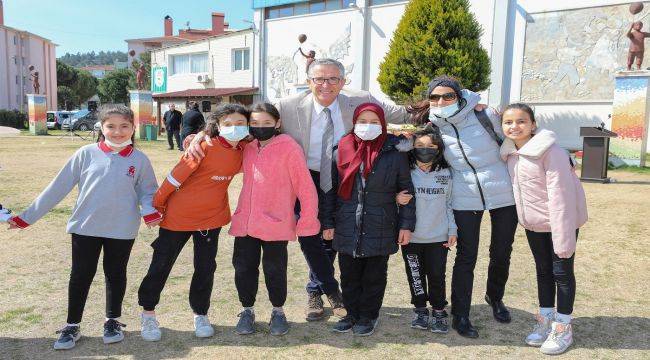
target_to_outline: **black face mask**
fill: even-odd
[[[265,141],[271,138],[276,134],[277,130],[275,127],[251,127],[253,126],[249,127],[249,131],[252,136],[260,141]]]
[[[434,161],[439,155],[439,151],[438,149],[430,148],[417,148],[413,149],[416,160],[423,163],[428,163]]]

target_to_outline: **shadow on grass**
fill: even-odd
[[[75,359],[93,357],[132,356],[136,359],[167,359],[187,356],[192,349],[199,347],[214,348],[215,353],[226,355],[229,347],[248,347],[258,355],[265,351],[279,351],[314,344],[336,348],[366,350],[374,348],[381,344],[414,345],[439,344],[450,348],[470,346],[481,346],[524,347],[523,339],[532,328],[534,314],[518,309],[511,309],[513,320],[511,324],[500,324],[492,319],[490,306],[476,304],[472,309],[472,321],[479,331],[480,337],[474,340],[461,337],[452,330],[447,334],[434,334],[428,331],[411,329],[409,325],[412,313],[410,308],[383,307],[381,311],[380,322],[376,332],[371,337],[356,337],[351,334],[335,334],[330,331],[335,319],[318,322],[292,322],[290,333],[279,338],[269,335],[266,319],[257,319],[255,335],[240,336],[234,333],[234,326],[215,326],[215,336],[208,339],[197,339],[192,331],[180,331],[162,327],[163,337],[160,342],[151,343],[145,342],[140,338],[139,331],[125,331],[125,340],[119,344],[104,345],[100,336],[84,336],[78,343],[76,348],[68,351],[53,351],[52,345],[55,338],[20,338],[0,337],[0,358],[23,359],[44,358],[50,359],[61,358]],[[575,341],[574,348],[598,349],[619,349],[650,350],[649,332],[650,319],[639,317],[598,316],[594,317],[579,317],[574,320]]]

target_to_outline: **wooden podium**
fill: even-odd
[[[598,127],[580,127],[580,136],[584,137],[583,144],[583,156],[581,172],[581,181],[609,183],[611,179],[607,177],[607,169],[609,154],[609,146],[610,138],[617,137],[617,133]]]

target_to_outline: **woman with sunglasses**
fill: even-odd
[[[477,338],[479,333],[472,325],[469,318],[475,267],[477,259],[481,220],[485,210],[490,211],[491,227],[490,257],[485,300],[492,308],[494,317],[498,322],[507,323],[511,321],[510,313],[502,301],[509,272],[510,256],[517,223],[517,216],[511,184],[506,165],[500,158],[499,151],[502,136],[498,114],[492,108],[477,112],[474,108],[481,98],[478,94],[462,88],[458,80],[448,76],[438,76],[429,83],[427,93],[428,99],[408,108],[417,124],[423,124],[429,121],[440,128],[444,144],[444,157],[452,169],[452,206],[458,230],[457,250],[452,278],[452,326],[462,337]]]

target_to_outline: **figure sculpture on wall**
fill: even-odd
[[[307,72],[311,63],[315,60],[316,54],[315,50],[310,50],[308,54],[305,54],[302,49],[302,46],[300,46],[298,50],[302,56],[306,58],[306,63],[305,72]],[[306,41],[308,37],[304,34],[300,34],[298,39],[301,45]]]
[[[641,65],[643,61],[644,53],[644,41],[646,37],[650,37],[650,33],[641,31],[644,24],[639,19],[632,23],[627,33],[627,36],[630,40],[630,44],[627,61],[627,70],[630,71],[634,62],[636,62],[637,70],[641,70]],[[629,10],[633,16],[640,13],[643,9],[643,3],[639,2],[635,2],[630,5]],[[646,17],[644,16],[640,18]]]

